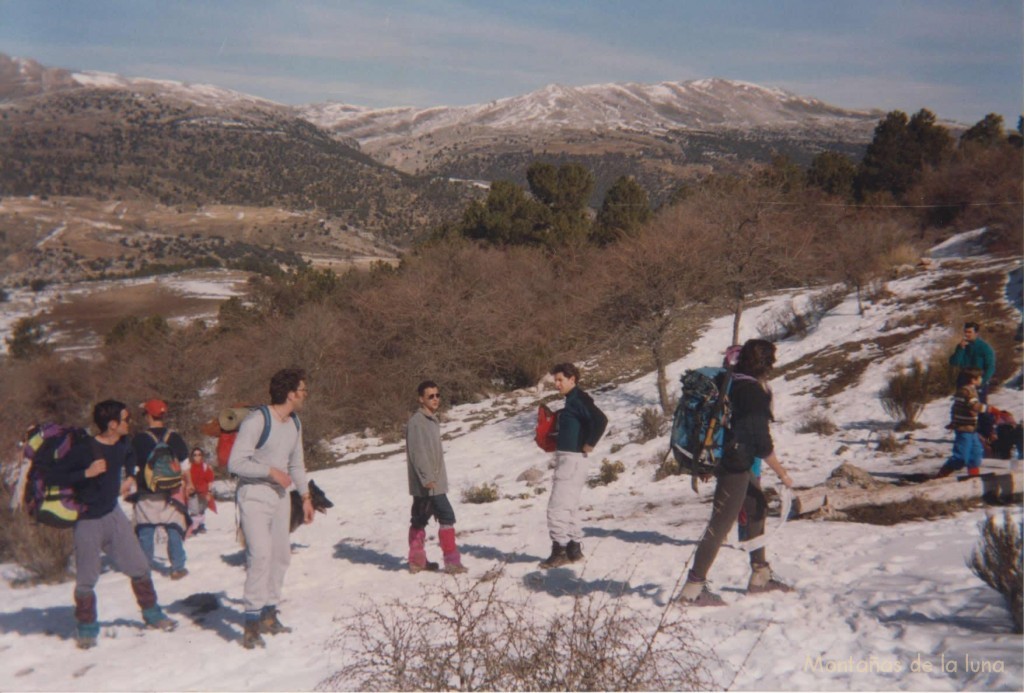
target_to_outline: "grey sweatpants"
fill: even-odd
[[[100,518],[78,520],[74,527],[74,547],[76,563],[76,592],[91,592],[99,579],[102,567],[102,555],[106,554],[112,559],[118,570],[132,578],[140,578],[149,575],[150,569],[149,562],[142,549],[130,522],[118,505],[113,510]]]
[[[582,530],[579,520],[579,509],[581,493],[587,479],[588,459],[583,453],[556,451],[555,456],[555,467],[551,491],[547,511],[547,519],[550,537],[553,542],[564,545],[571,541],[582,541]]]
[[[284,578],[290,562],[290,543],[289,530],[291,503],[289,494],[279,487],[266,484],[245,483],[238,486],[237,497],[241,527],[246,543],[246,580],[244,590],[244,607],[247,612],[259,611],[266,606],[276,606],[280,599]]]
[[[711,517],[695,554],[691,571],[698,578],[705,580],[723,542],[739,516],[740,510],[746,508],[748,515],[747,535],[750,540],[764,533],[766,506],[758,479],[750,472],[742,473],[725,473],[717,478]],[[763,547],[750,553],[751,563],[765,563],[765,552]]]

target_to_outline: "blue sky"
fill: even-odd
[[[1023,98],[1022,0],[549,0],[293,1],[259,0],[0,0],[0,53],[33,58],[50,66],[219,85],[289,104],[335,101],[374,107],[460,105],[519,95],[552,83],[574,86],[610,82],[656,82],[721,77],[780,87],[843,107],[915,110],[926,106],[942,117],[972,124],[991,111],[1003,115],[1009,126],[1016,126]]]

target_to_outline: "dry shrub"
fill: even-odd
[[[669,477],[678,475],[680,472],[679,464],[671,453],[666,456],[659,456],[657,461],[658,467],[655,472],[654,480],[659,481]]]
[[[1022,537],[1024,526],[1014,520],[1011,511],[1005,510],[1001,525],[995,516],[988,517],[986,521],[979,523],[981,537],[979,545],[968,562],[968,567],[983,581],[1002,595],[1005,599],[1013,621],[1015,632],[1019,633],[1024,632],[1024,599],[1021,594],[1024,589],[1024,553],[1022,553]]]
[[[73,532],[69,529],[58,529],[36,524],[19,510],[8,510],[8,496],[6,492],[0,495],[6,517],[0,523],[0,561],[11,561],[23,569],[25,575],[18,580],[18,584],[58,583],[70,579],[69,565],[73,552]]]
[[[643,443],[661,437],[665,432],[666,426],[668,419],[659,408],[648,407],[641,410],[639,418],[635,428],[634,442]]]
[[[932,381],[936,376],[918,360],[914,359],[909,367],[891,376],[880,395],[881,404],[886,413],[897,422],[895,430],[900,431],[913,430],[922,426],[916,420],[926,404],[933,398],[931,392],[934,386]]]
[[[462,494],[462,501],[467,503],[478,504],[488,503],[497,501],[500,497],[499,491],[497,485],[484,482],[478,485],[464,490]]]
[[[607,459],[603,459],[598,477],[588,480],[588,485],[592,488],[608,485],[617,480],[620,474],[625,471],[625,465],[620,461],[613,462]]]
[[[838,432],[838,427],[832,419],[826,414],[822,412],[817,412],[808,416],[802,424],[796,429],[797,433],[814,433],[823,436],[828,436]]]
[[[572,596],[571,609],[538,610],[528,598],[507,598],[499,589],[499,583],[488,576],[475,582],[449,581],[426,591],[422,598],[368,604],[344,621],[343,630],[329,642],[329,648],[343,652],[346,665],[317,686],[317,690],[698,690],[708,685],[705,663],[709,655],[701,650],[683,611],[670,605],[654,618],[630,608],[622,596],[603,593]]]
[[[899,441],[893,433],[889,432],[879,436],[876,448],[879,452],[891,453],[895,453],[899,452],[905,448],[908,443]]]

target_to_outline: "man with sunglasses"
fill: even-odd
[[[73,537],[76,566],[74,597],[74,613],[77,624],[76,642],[81,650],[96,646],[99,632],[95,586],[102,571],[102,555],[107,554],[117,569],[130,577],[131,586],[147,627],[168,631],[175,629],[177,623],[167,617],[159,606],[150,571],[150,564],[137,539],[130,522],[118,503],[119,496],[129,492],[132,484],[130,478],[122,482],[122,472],[134,466],[134,451],[127,437],[132,414],[122,402],[107,400],[94,405],[93,420],[100,433],[69,451],[65,464],[56,466],[47,479],[53,484],[75,486],[78,500],[86,507],[75,524]]]
[[[440,406],[440,393],[436,382],[425,380],[417,387],[419,408],[409,420],[406,429],[406,444],[409,490],[413,498],[409,536],[409,571],[414,574],[424,570],[435,571],[439,568],[437,563],[427,561],[425,549],[426,527],[431,517],[436,518],[440,526],[438,537],[443,553],[444,572],[451,574],[466,573],[455,540],[455,515],[447,496],[448,482],[441,441],[440,425],[436,414]]]

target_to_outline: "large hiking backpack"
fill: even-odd
[[[77,499],[74,487],[54,485],[48,482],[49,473],[63,462],[67,455],[74,446],[89,440],[89,433],[81,428],[67,427],[52,423],[33,426],[28,432],[22,455],[30,463],[24,487],[22,505],[27,514],[35,521],[41,524],[58,528],[72,527],[86,507]]]
[[[728,395],[732,381],[732,372],[723,368],[703,368],[687,371],[681,376],[682,392],[673,419],[671,431],[671,448],[680,472],[698,477],[713,474],[721,458],[725,430],[729,426],[730,414]]]
[[[164,429],[163,436],[159,437],[151,431],[146,431],[156,443],[154,448],[149,454],[143,467],[143,482],[146,489],[152,493],[168,493],[173,494],[181,488],[183,479],[180,462],[176,457],[168,442],[172,433],[172,429]]]
[[[558,418],[560,411],[552,411],[546,404],[540,404],[538,411],[538,416],[535,435],[535,441],[540,448],[546,452],[554,452],[557,448],[558,422]]]
[[[271,430],[271,415],[267,404],[253,407],[234,407],[223,410],[217,420],[219,427],[217,453],[218,463],[222,466],[227,466],[231,451],[243,419],[252,411],[260,411],[263,418],[263,427],[255,449],[263,448],[269,438]],[[301,423],[297,414],[293,412],[290,416],[297,429],[301,432]]]

